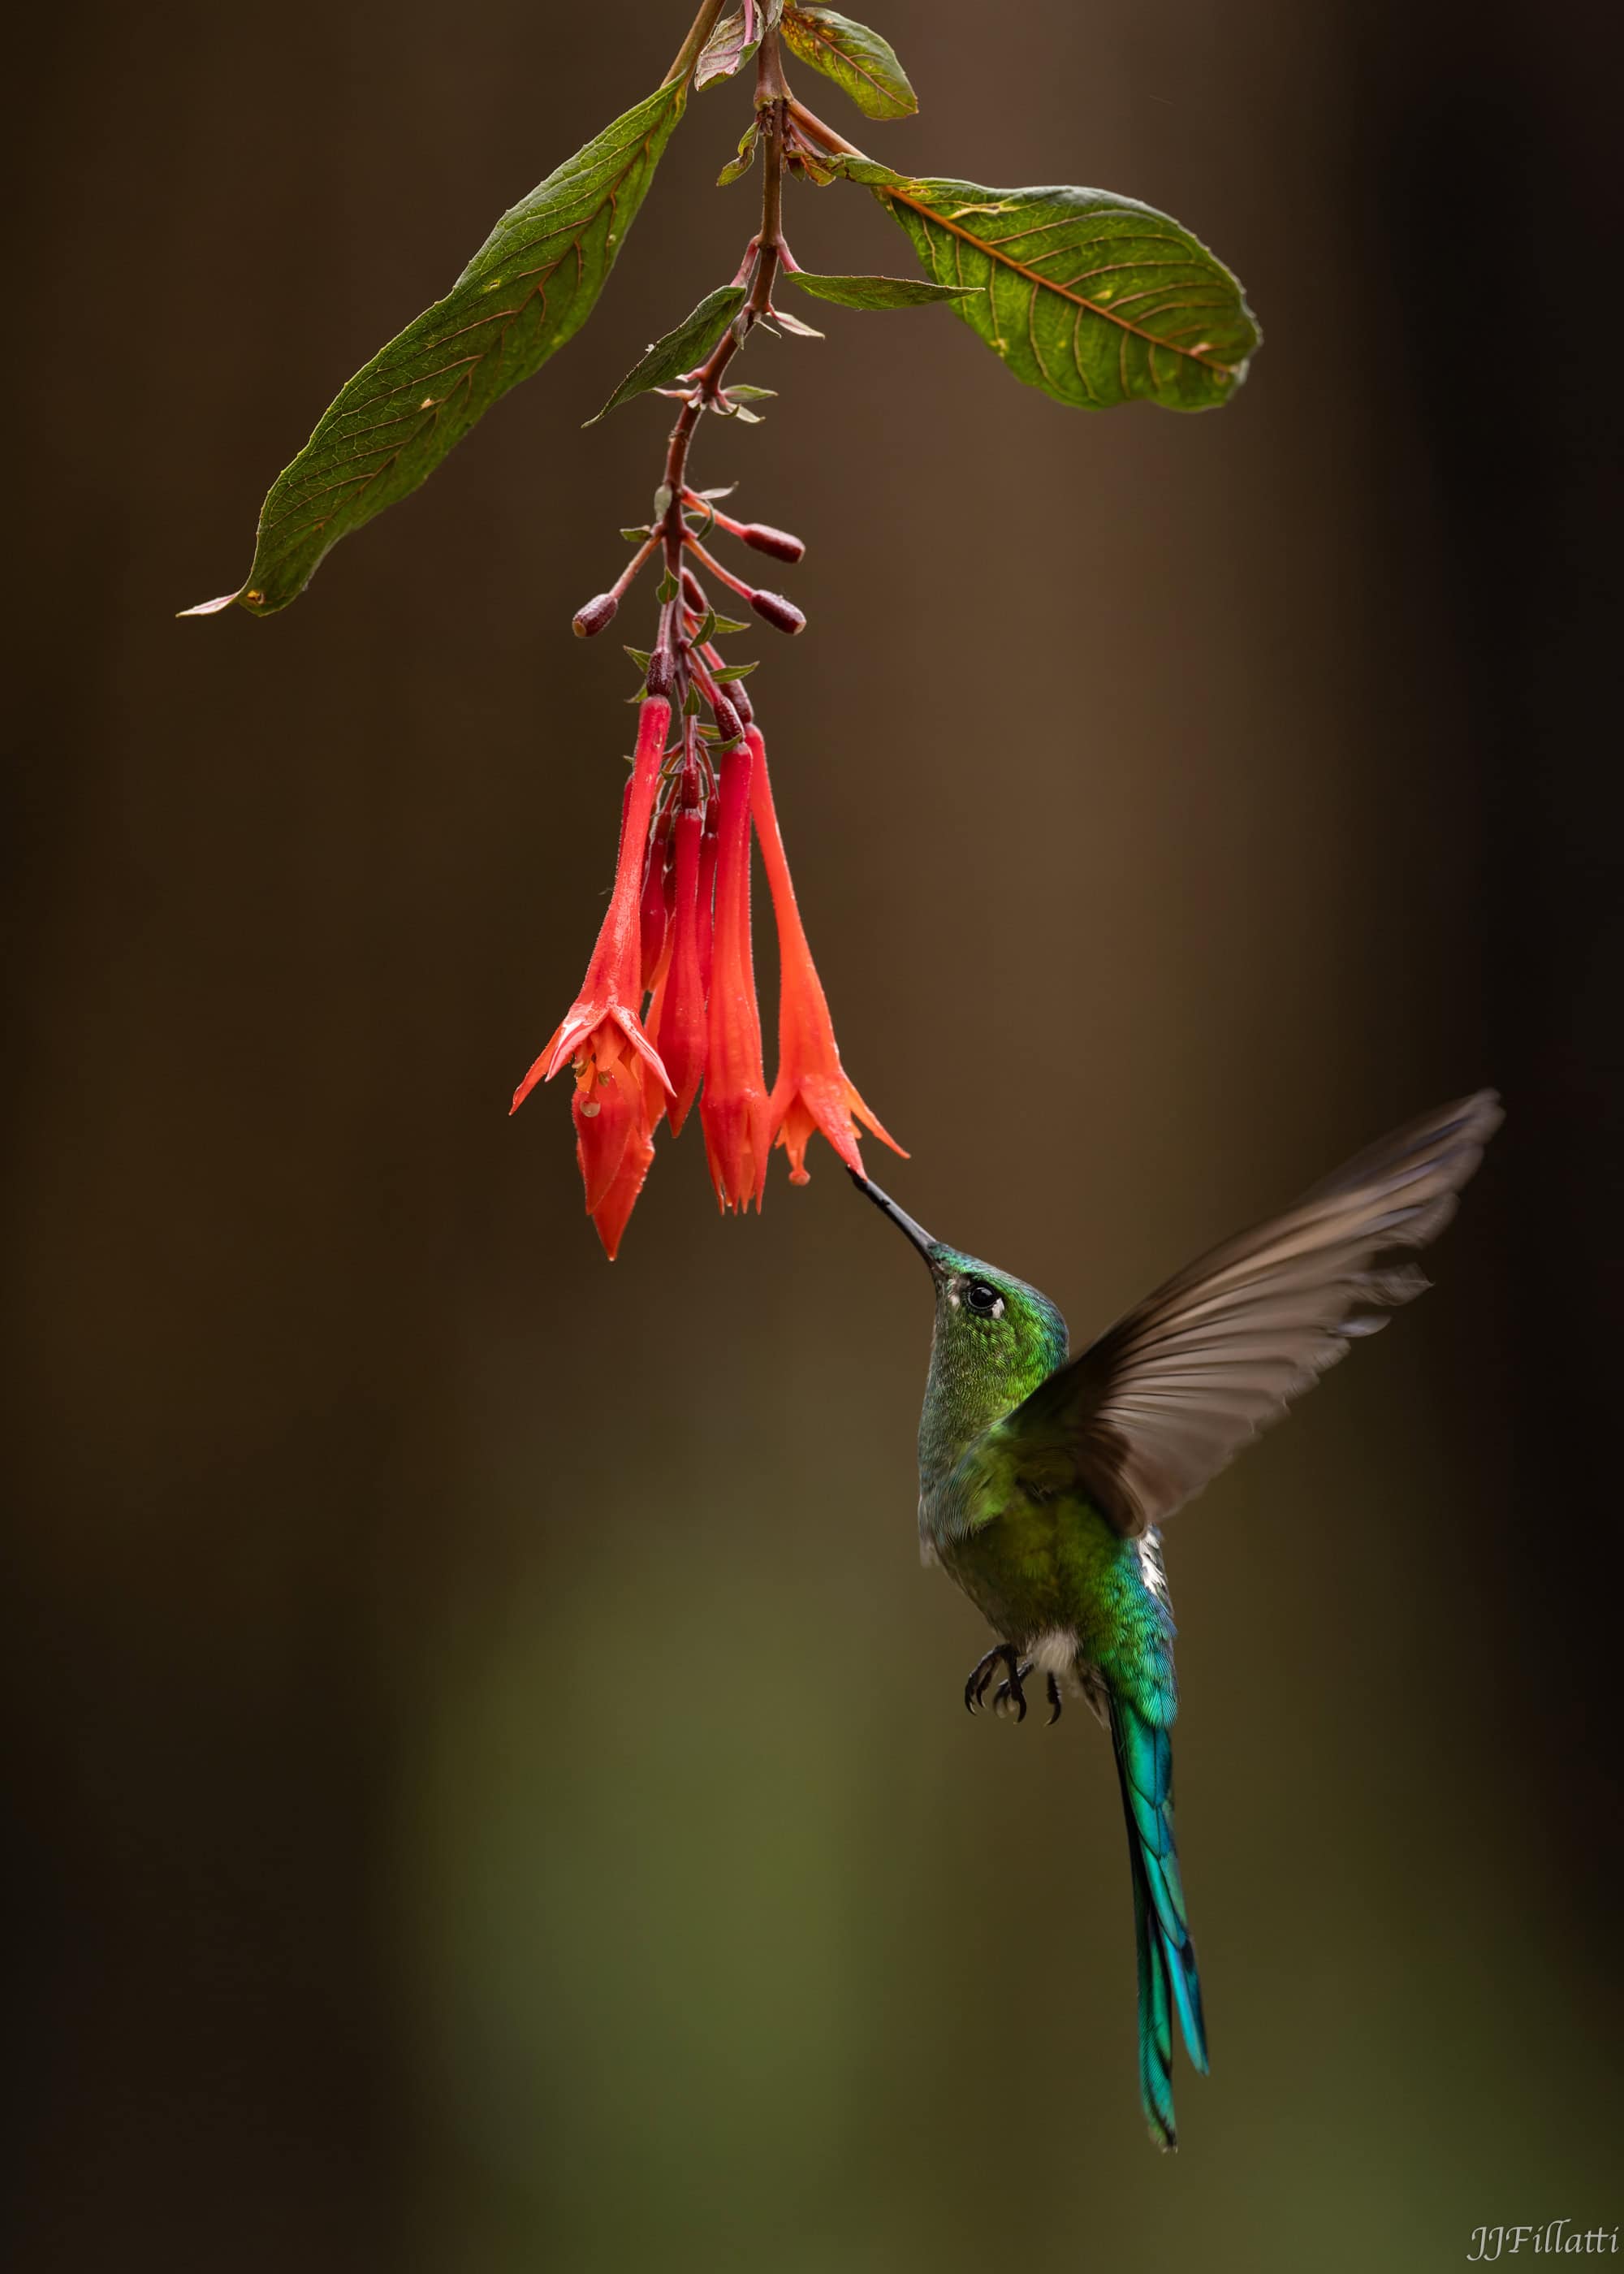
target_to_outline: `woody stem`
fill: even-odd
[[[702,0],[702,4],[677,56],[660,85],[667,87],[684,79],[692,70],[726,4],[726,0]]]
[[[864,159],[867,155],[811,111],[796,98],[789,96],[788,109],[799,129],[831,154]]]
[[[694,374],[689,394],[670,436],[663,478],[669,499],[658,528],[669,575],[680,578],[684,536],[684,490],[689,448],[700,418],[717,398],[723,376],[749,331],[768,309],[780,260],[785,121],[789,98],[779,64],[777,30],[764,36],[757,59],[756,110],[763,146],[763,180],[762,221],[748,297],[710,356]]]

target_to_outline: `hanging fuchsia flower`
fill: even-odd
[[[741,740],[721,757],[714,925],[714,953],[708,1007],[705,1080],[699,1106],[711,1175],[722,1209],[743,1209],[753,1197],[759,1208],[764,1186],[770,1140],[770,1107],[763,1067],[750,940],[749,867],[751,750]]]
[[[780,996],[778,1071],[770,1102],[773,1140],[788,1152],[792,1184],[809,1182],[803,1157],[811,1135],[821,1131],[845,1164],[861,1176],[862,1166],[853,1116],[891,1149],[906,1158],[904,1149],[883,1127],[843,1070],[825,996],[805,936],[773,804],[763,738],[754,724],[746,734],[752,758],[751,796],[756,829],[773,901],[779,945]]]
[[[598,1047],[600,1028],[613,1028],[665,1081],[665,1070],[643,1030],[639,1010],[643,1000],[639,911],[650,832],[671,712],[670,701],[657,697],[644,701],[640,714],[638,739],[622,830],[616,878],[604,921],[577,998],[516,1089],[509,1111],[515,1111],[538,1081],[552,1080],[564,1065]],[[607,1052],[610,1064],[619,1058],[619,1049]]]
[[[654,1158],[656,1132],[667,1113],[674,1138],[697,1102],[708,1166],[723,1211],[761,1205],[772,1143],[786,1148],[793,1184],[807,1184],[806,1147],[820,1131],[847,1165],[861,1174],[858,1123],[900,1153],[846,1074],[795,899],[774,810],[764,746],[742,678],[751,666],[726,664],[716,644],[744,629],[715,612],[699,572],[715,576],[764,622],[793,634],[805,620],[782,596],[759,591],[720,566],[699,540],[713,530],[791,564],[803,551],[799,539],[766,523],[741,523],[716,510],[715,496],[680,486],[676,457],[653,525],[630,532],[640,550],[615,585],[576,614],[575,631],[589,637],[606,626],[637,568],[658,550],[665,560],[655,648],[631,651],[644,677],[636,754],[626,790],[614,888],[578,998],[515,1094],[514,1105],[569,1064],[575,1076],[572,1115],[587,1210],[613,1261]],[[751,942],[750,852],[752,828],[761,845],[777,919],[781,972],[778,1077],[771,1090],[765,1078]],[[709,402],[698,380],[684,403]],[[680,739],[666,749],[673,720]]]
[[[614,1193],[628,1148],[648,1142],[642,1070],[669,1089],[665,1070],[643,1025],[640,907],[650,831],[671,715],[670,701],[656,697],[642,704],[635,756],[625,807],[615,882],[596,945],[576,1000],[514,1094],[510,1111],[515,1111],[534,1087],[571,1065],[576,1076],[573,1113],[588,1213],[595,1216]],[[628,1201],[613,1240],[604,1233],[612,1256],[631,1203]]]
[[[705,820],[698,809],[699,781],[696,766],[692,776],[693,805],[685,802],[673,825],[673,896],[670,932],[670,954],[660,1000],[659,1046],[673,1090],[669,1109],[673,1134],[679,1134],[696,1097],[704,1074],[707,1043],[706,975],[702,968],[702,928],[705,945],[712,945],[711,895],[714,860],[707,875],[702,867]],[[684,798],[690,787],[685,777]]]

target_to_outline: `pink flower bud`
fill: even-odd
[[[725,743],[730,745],[742,739],[744,729],[743,722],[733,703],[719,690],[712,704],[713,715]]]
[[[618,613],[619,601],[615,593],[605,591],[591,599],[577,612],[573,620],[573,629],[576,636],[583,638],[593,636],[605,628]]]
[[[793,636],[803,630],[807,621],[803,612],[781,596],[762,589],[748,593],[748,604],[754,612],[766,622],[786,635]]]
[[[798,562],[803,556],[806,549],[803,541],[789,533],[764,524],[740,525],[736,533],[745,544],[760,552],[789,563]]]
[[[650,655],[645,676],[648,695],[651,697],[667,698],[672,692],[675,677],[673,659],[669,649],[658,645]]]

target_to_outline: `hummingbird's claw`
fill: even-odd
[[[1007,1666],[1018,1689],[1019,1677],[1017,1669],[1017,1653],[1012,1645],[1000,1643],[987,1652],[973,1670],[966,1683],[964,1695],[966,1710],[973,1714],[981,1709],[995,1668],[1001,1664]],[[998,1696],[1002,1698],[1011,1685],[1007,1682],[1000,1686]]]
[[[1059,1682],[1055,1673],[1051,1671],[1047,1675],[1047,1694],[1051,1709],[1047,1726],[1053,1727],[1061,1717],[1063,1710],[1063,1698]]]
[[[1026,1703],[1023,1687],[1024,1677],[1032,1671],[1033,1661],[1028,1660],[1015,1665],[1012,1652],[1009,1675],[994,1693],[994,1711],[1001,1716],[1012,1716],[1018,1724],[1026,1719]]]

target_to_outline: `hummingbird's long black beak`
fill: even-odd
[[[920,1252],[934,1273],[935,1269],[932,1252],[936,1244],[924,1229],[903,1210],[877,1186],[848,1168],[848,1173],[856,1186],[905,1235]]]

